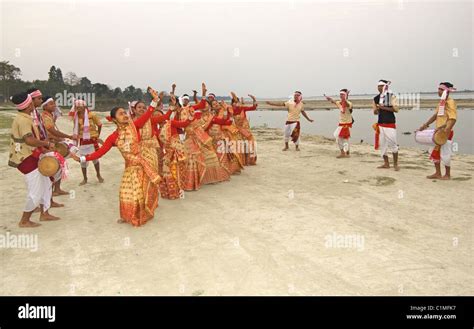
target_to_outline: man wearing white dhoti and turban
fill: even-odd
[[[286,102],[273,102],[267,101],[266,103],[273,106],[286,107],[288,111],[287,122],[286,120],[284,131],[284,136],[285,146],[283,151],[287,151],[289,148],[289,140],[291,139],[295,145],[296,151],[299,151],[300,135],[300,115],[302,115],[310,122],[315,121],[309,118],[304,110],[304,104],[302,100],[302,93],[299,91],[295,91],[292,99]]]
[[[429,152],[430,154],[430,160],[432,160],[435,166],[435,173],[426,177],[429,179],[438,179],[449,180],[451,176],[450,175],[452,150],[453,128],[457,120],[457,106],[455,101],[449,96],[451,91],[452,92],[457,89],[449,82],[441,82],[438,88],[438,94],[440,97],[440,101],[434,114],[428,121],[419,128],[419,130],[427,129],[431,123],[435,122],[436,129],[443,129],[448,139],[442,146],[436,145],[431,148]],[[446,174],[442,177],[441,170],[441,163],[445,166]]]
[[[373,126],[375,133],[375,150],[379,149],[385,163],[377,168],[385,169],[390,168],[388,154],[389,150],[393,156],[394,168],[397,172],[399,170],[398,161],[398,150],[395,113],[397,113],[399,109],[397,99],[389,89],[390,81],[384,80],[379,80],[378,87],[379,95],[374,97],[373,108],[374,115],[378,115],[378,121]]]

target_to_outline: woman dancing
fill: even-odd
[[[111,120],[117,125],[117,129],[107,138],[102,146],[96,151],[85,156],[78,157],[73,155],[74,159],[82,163],[97,159],[104,155],[114,146],[118,148],[122,155],[125,161],[125,168],[119,191],[120,215],[119,223],[127,222],[137,227],[142,225],[153,218],[157,204],[158,186],[161,179],[157,171],[157,167],[152,167],[147,160],[143,157],[141,152],[140,137],[138,130],[144,126],[151,117],[157,105],[158,99],[158,94],[150,86],[147,91],[151,94],[153,99],[146,112],[133,122],[124,108],[118,107],[113,108],[110,113]]]

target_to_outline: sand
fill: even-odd
[[[118,190],[124,161],[117,150],[112,150],[101,161],[105,183],[99,184],[95,178],[93,167],[89,167],[89,184],[79,187],[81,176],[79,165],[70,160],[71,176],[62,186],[74,192],[74,199],[67,196],[55,198],[67,207],[50,211],[63,219],[59,221],[45,223],[37,229],[20,229],[17,225],[24,204],[25,188],[21,173],[4,165],[0,167],[2,177],[0,206],[1,212],[0,235],[37,234],[38,251],[1,248],[0,295],[362,295],[473,295],[473,245],[472,224],[474,185],[472,180],[474,160],[473,155],[456,155],[453,160],[452,181],[435,181],[424,178],[434,170],[425,155],[419,150],[400,148],[401,171],[375,169],[381,160],[370,145],[353,145],[351,159],[336,159],[337,152],[335,141],[315,136],[302,136],[302,152],[282,152],[282,135],[280,130],[254,129],[258,144],[258,166],[246,168],[240,176],[233,176],[230,182],[205,186],[198,192],[187,192],[182,200],[161,200],[153,221],[139,228],[119,223]],[[0,161],[6,165],[7,153],[1,152]],[[70,124],[61,119],[60,126],[70,130]],[[113,125],[107,124],[104,136],[112,131]]]

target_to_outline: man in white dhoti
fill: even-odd
[[[73,118],[74,122],[73,139],[76,140],[80,155],[85,156],[94,152],[99,149],[99,142],[102,142],[99,138],[102,128],[102,124],[99,117],[93,112],[89,110],[85,101],[78,99],[73,101],[73,106],[68,114]],[[83,162],[81,166],[83,177],[83,181],[78,185],[84,185],[88,183],[87,168],[88,162]],[[103,176],[101,176],[99,160],[94,160],[93,162],[99,184],[104,182]]]
[[[53,216],[47,212],[51,205],[52,187],[52,183],[49,177],[43,176],[38,170],[38,160],[44,149],[54,149],[54,144],[46,140],[41,140],[39,131],[37,125],[35,125],[31,114],[34,109],[32,98],[28,93],[22,93],[13,96],[11,100],[16,106],[19,112],[12,122],[9,162],[9,165],[16,168],[25,175],[25,179],[28,191],[26,204],[24,210],[23,215],[19,223],[19,227],[35,227],[41,225],[30,220],[32,214],[37,207],[41,205],[41,211],[40,220],[44,221],[57,220],[61,218]]]
[[[426,177],[429,179],[438,179],[449,180],[451,176],[450,175],[452,150],[453,128],[457,120],[457,107],[456,103],[449,95],[451,92],[456,90],[450,82],[441,82],[438,88],[438,94],[440,97],[440,101],[434,114],[428,121],[419,128],[419,130],[427,129],[431,123],[435,122],[436,129],[444,129],[448,139],[446,143],[441,146],[437,145],[433,146],[430,150],[430,158],[433,162],[435,166],[435,173]],[[441,168],[441,163],[445,166],[446,174],[442,177]]]
[[[326,99],[330,102],[337,106],[340,111],[339,122],[338,126],[334,132],[334,136],[339,147],[341,153],[336,158],[345,158],[350,157],[350,145],[349,141],[350,137],[350,130],[354,121],[352,117],[353,105],[348,99],[349,93],[349,89],[340,89],[340,100],[336,101],[330,97],[325,95]]]
[[[386,169],[390,168],[388,154],[389,150],[393,156],[394,168],[397,172],[399,170],[398,161],[398,150],[395,113],[397,113],[399,109],[397,99],[389,89],[390,81],[384,80],[379,80],[378,87],[379,95],[374,97],[373,108],[374,115],[378,115],[378,119],[377,123],[373,125],[375,132],[375,150],[379,149],[385,163],[377,168]]]
[[[289,143],[290,137],[295,146],[296,151],[299,151],[300,135],[300,115],[302,115],[310,122],[315,121],[308,117],[304,110],[304,104],[302,100],[302,94],[299,90],[294,92],[293,99],[286,102],[273,102],[267,101],[266,103],[273,106],[286,107],[288,111],[287,122],[286,120],[284,131],[284,136],[285,146],[282,151],[287,151],[289,148]]]

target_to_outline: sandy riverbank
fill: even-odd
[[[117,150],[112,150],[101,161],[105,183],[100,185],[95,179],[93,168],[89,168],[90,184],[78,187],[81,175],[79,165],[70,161],[71,177],[62,185],[69,190],[74,190],[75,198],[64,197],[56,199],[66,204],[65,208],[52,210],[53,214],[63,217],[59,222],[45,223],[37,229],[19,229],[17,225],[25,199],[24,178],[15,170],[6,166],[8,153],[4,151],[0,154],[2,182],[0,234],[38,234],[39,249],[35,252],[22,249],[0,249],[1,265],[0,295],[327,295],[473,295],[472,221],[474,188],[473,175],[474,155],[456,155],[453,161],[453,181],[434,181],[424,178],[433,171],[426,154],[414,149],[400,149],[401,172],[374,169],[381,160],[369,144],[353,145],[351,159],[336,159],[337,150],[334,141],[314,136],[303,136],[302,152],[282,152],[282,131],[270,129],[255,129],[258,145],[258,166],[248,168],[229,182],[203,187],[201,191],[185,193],[185,199],[175,201],[161,200],[154,220],[139,229],[114,223],[118,217],[118,190],[124,162]],[[353,236],[356,245],[338,244],[341,239]],[[107,124],[104,136],[112,131],[114,126]],[[70,130],[69,123],[62,119],[60,125]]]

